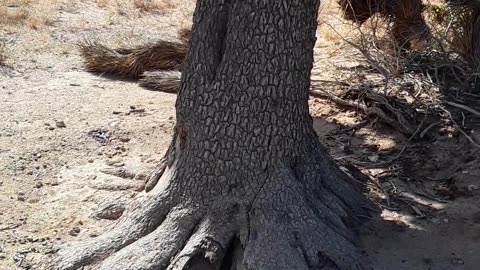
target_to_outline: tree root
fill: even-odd
[[[186,208],[184,209],[176,209],[171,211],[163,222],[152,232],[132,243],[106,259],[102,263],[99,269],[104,270],[144,269],[164,269],[169,265],[170,259],[181,250],[184,244],[189,238],[198,221],[198,213],[196,214],[191,210]]]
[[[126,213],[112,229],[96,238],[77,243],[73,243],[60,249],[59,254],[60,260],[57,261],[56,269],[68,270],[73,269],[78,269],[79,267],[87,265],[95,261],[106,257],[112,253],[119,250],[135,241],[145,235],[149,233],[160,224],[168,213],[168,201],[165,196],[158,196],[156,197],[146,196],[140,198],[130,206]]]
[[[160,269],[172,270],[177,269],[261,269],[268,270],[311,269],[346,269],[361,270],[368,269],[368,262],[358,247],[354,235],[348,231],[345,220],[349,218],[351,203],[355,200],[361,205],[355,196],[349,200],[354,191],[345,186],[337,190],[325,183],[339,176],[328,170],[321,174],[306,170],[311,164],[306,160],[306,167],[277,165],[270,172],[261,189],[252,197],[241,200],[229,197],[208,198],[209,203],[205,203],[200,197],[177,199],[182,193],[177,193],[168,183],[171,177],[175,175],[176,162],[165,170],[159,185],[136,200],[135,204],[111,231],[95,238],[60,249],[56,270],[71,270],[93,264],[100,270],[112,270],[135,269],[147,270]],[[314,184],[321,186],[312,190],[310,186]],[[318,178],[309,180],[312,176]]]
[[[365,270],[369,264],[358,247],[355,235],[348,230],[352,220],[356,220],[355,214],[368,215],[364,207],[369,205],[369,201],[362,197],[360,191],[353,188],[348,177],[338,169],[318,142],[313,129],[301,144],[296,162],[289,165],[279,161],[268,164],[262,170],[253,188],[248,186],[248,181],[244,183],[249,191],[238,197],[233,197],[233,193],[211,193],[209,189],[220,183],[211,182],[210,177],[187,181],[190,190],[186,191],[181,177],[182,167],[178,166],[182,150],[182,132],[177,128],[172,142],[162,162],[152,174],[148,184],[150,192],[141,194],[112,229],[99,237],[65,247],[60,250],[56,266],[57,270],[71,270],[98,263],[98,269],[105,270],[138,269],[146,270],[161,269],[262,269],[266,270],[309,269],[340,269]],[[237,238],[241,244],[231,248]],[[200,192],[191,193],[192,189]]]

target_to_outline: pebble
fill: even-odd
[[[25,195],[25,193],[23,192],[17,192],[17,200],[20,201],[24,202],[26,200]]]
[[[79,227],[75,227],[73,228],[69,231],[69,235],[73,236],[77,236],[80,232],[81,231]]]
[[[66,128],[66,125],[64,121],[56,121],[56,127],[61,128]]]
[[[130,138],[124,137],[120,137],[119,139],[120,141],[125,143],[130,141]]]
[[[38,203],[40,200],[37,198],[32,198],[28,200],[28,203]]]
[[[42,182],[38,182],[35,184],[35,188],[42,188],[43,187],[43,183]]]

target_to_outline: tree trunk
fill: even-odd
[[[319,0],[199,0],[195,11],[191,38],[176,106],[177,122],[173,141],[164,161],[152,175],[148,185],[149,192],[141,195],[113,229],[97,238],[60,249],[57,269],[75,269],[92,263],[98,269],[260,269],[264,270],[319,269],[368,269],[367,260],[357,245],[356,237],[348,228],[358,215],[364,215],[368,201],[353,187],[351,179],[336,166],[317,139],[309,112],[308,101]]]

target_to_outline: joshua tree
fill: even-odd
[[[198,0],[194,16],[192,32],[176,105],[177,121],[173,140],[164,161],[150,177],[147,192],[138,197],[121,219],[112,229],[99,237],[75,244],[60,250],[56,267],[60,269],[75,269],[91,263],[97,269],[253,269],[257,270],[332,269],[364,270],[368,268],[368,262],[358,245],[352,226],[369,204],[350,178],[337,167],[318,140],[309,114],[308,101],[319,0]]]

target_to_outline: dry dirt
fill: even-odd
[[[0,269],[48,269],[48,263],[55,253],[57,244],[97,236],[116,221],[97,217],[98,210],[114,202],[128,203],[143,186],[143,179],[158,162],[169,142],[174,122],[175,95],[141,89],[135,82],[112,79],[84,72],[76,44],[86,38],[115,46],[140,44],[160,39],[176,39],[176,31],[192,8],[181,6],[164,14],[148,13],[126,14],[99,6],[93,1],[58,1],[52,9],[49,24],[36,30],[26,26],[0,26],[0,37],[6,44],[7,63],[0,67],[0,188]],[[370,196],[384,207],[382,212],[359,230],[375,270],[423,270],[474,270],[480,268],[480,172],[479,151],[460,135],[438,132],[430,140],[410,141],[401,157],[387,165],[381,163],[397,155],[407,142],[408,138],[372,119],[356,128],[366,117],[350,109],[341,108],[326,99],[311,98],[311,109],[320,138],[340,164],[351,169],[352,164],[370,177]],[[321,27],[317,49],[315,72],[318,79],[332,80],[347,67],[354,67],[359,56],[342,40],[333,38]],[[117,177],[112,172],[121,169],[132,177]],[[479,124],[472,126],[474,135],[480,132]]]

